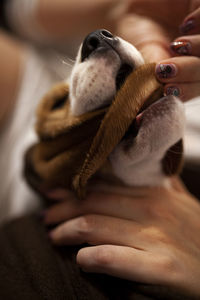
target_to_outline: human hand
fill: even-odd
[[[48,225],[63,222],[50,232],[50,238],[55,245],[71,245],[88,243],[91,247],[84,247],[77,253],[77,261],[81,268],[87,272],[103,273],[130,280],[152,284],[158,284],[178,288],[200,296],[200,241],[199,237],[200,221],[200,205],[181,185],[177,180],[173,180],[170,188],[159,187],[153,188],[127,188],[125,193],[119,189],[113,193],[91,192],[86,200],[82,202],[72,201],[70,194],[64,201],[50,208],[46,213],[44,221]],[[62,198],[62,193],[58,196]]]
[[[171,55],[169,51],[169,42],[175,38],[178,34],[178,28],[183,19],[188,12],[188,0],[180,0],[176,1],[172,0],[130,0],[129,14],[121,18],[118,25],[118,33],[123,37],[132,43],[140,50],[147,61],[152,61],[157,62],[160,60],[170,57]]]
[[[159,62],[156,68],[156,72],[160,81],[165,84],[165,94],[168,95],[174,94],[173,95],[177,96],[184,101],[191,99],[200,95],[200,20],[200,1],[194,1],[192,7],[197,8],[185,18],[180,28],[181,33],[184,35],[175,39],[175,41],[171,43],[171,48],[173,52],[177,57],[169,59]]]
[[[172,94],[178,96],[184,101],[188,100],[200,94],[200,68],[199,53],[200,45],[200,35],[198,35],[200,28],[200,0],[176,0],[164,0],[160,1],[154,0],[131,0],[129,10],[130,14],[122,18],[119,22],[118,31],[120,35],[134,44],[141,52],[146,60],[158,62],[157,69],[158,78],[164,85],[166,95]],[[175,40],[175,42],[184,42],[183,46],[171,43],[171,48],[176,51],[170,52],[170,42],[180,34],[180,29],[183,34],[196,34],[192,36],[182,36]],[[179,57],[171,58],[175,53],[183,57]],[[189,46],[188,42],[192,43]]]

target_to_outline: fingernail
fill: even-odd
[[[180,91],[179,88],[175,87],[176,86],[172,86],[170,87],[169,87],[166,89],[164,94],[167,95],[165,96],[172,95],[178,97],[180,95]]]
[[[177,67],[173,64],[158,64],[156,67],[156,73],[159,78],[169,78],[174,77],[177,73]]]
[[[182,41],[175,41],[177,42],[173,42],[170,44],[170,48],[175,52],[178,54],[183,55],[187,55],[191,54],[192,47],[190,42]]]
[[[180,31],[182,34],[186,34],[187,33],[193,29],[195,28],[195,20],[193,19],[189,19],[180,26]]]

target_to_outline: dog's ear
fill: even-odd
[[[105,114],[106,109],[100,109],[94,112],[89,112],[78,117],[72,115],[70,110],[69,91],[68,85],[64,83],[61,83],[52,88],[43,98],[37,110],[37,119],[36,128],[40,141],[27,151],[25,158],[25,176],[32,187],[38,192],[45,188],[51,188],[55,187],[71,188],[71,182],[74,175],[80,172],[80,169],[88,152],[93,139]]]
[[[59,134],[65,129],[64,126],[65,122],[64,121],[68,112],[69,108],[69,99],[68,101],[69,93],[69,89],[68,84],[62,83],[55,86],[44,96],[39,105],[37,111],[37,115],[36,131],[41,139],[56,136],[59,132]]]
[[[93,112],[89,112],[77,117],[71,114],[69,94],[69,85],[63,82],[54,86],[43,98],[37,109],[37,114],[36,131],[41,141],[42,140],[53,139],[64,134],[68,134],[73,128],[79,130],[79,135],[81,135],[80,127],[83,126],[82,131],[85,131],[84,126],[91,122],[92,127],[92,124],[100,121],[105,113],[106,109],[100,109]]]
[[[181,172],[183,165],[183,140],[181,139],[167,151],[162,161],[162,165],[164,173],[168,176],[170,176],[178,174]]]

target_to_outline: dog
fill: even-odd
[[[154,75],[154,69],[148,72],[143,57],[134,46],[104,29],[90,33],[85,39],[79,49],[70,78],[64,83],[51,90],[42,100],[38,109],[36,129],[41,141],[28,151],[27,160],[26,176],[30,184],[38,191],[59,188],[73,189],[79,197],[83,197],[85,187],[90,177],[97,178],[97,176],[105,181],[111,178],[115,178],[118,185],[133,186],[153,186],[168,185],[170,181],[168,176],[178,173],[181,164],[182,152],[182,140],[185,122],[184,107],[181,101],[173,96],[161,97],[161,92],[154,101],[145,98],[146,92],[151,84],[154,87],[160,86]],[[140,110],[136,111],[137,115],[132,114],[130,119],[130,112],[139,98],[142,98],[142,108],[139,100]],[[136,82],[139,87],[144,89],[139,91],[133,86]],[[117,140],[110,142],[112,135],[117,136]],[[153,77],[154,81],[150,83],[147,75]],[[110,132],[105,142],[106,131]],[[129,119],[128,127],[123,124]],[[113,123],[113,117],[116,122],[114,126],[109,124]],[[142,87],[141,80],[146,80]],[[99,122],[99,116],[104,115]],[[126,108],[126,113],[123,109],[122,105]],[[106,127],[104,122],[107,119]]]
[[[185,123],[184,107],[180,100],[173,96],[167,96],[160,99],[146,108],[144,111],[138,114],[134,122],[134,127],[127,137],[123,139],[110,155],[109,158],[112,168],[113,174],[122,181],[125,185],[132,186],[151,186],[164,185],[169,183],[168,177],[164,171],[162,163],[167,151],[174,145],[180,141],[183,136]],[[69,95],[71,112],[74,116],[79,116],[85,113],[104,107],[112,102],[114,97],[130,73],[139,67],[144,64],[144,59],[138,50],[131,44],[105,30],[97,30],[87,36],[80,47],[72,73],[69,81],[70,91]],[[183,151],[180,149],[174,151]]]
[[[118,179],[117,183],[127,186],[154,186],[158,185],[169,184],[169,177],[173,172],[169,172],[163,169],[163,161],[167,158],[166,154],[170,148],[171,155],[181,154],[182,147],[178,147],[173,148],[173,146],[180,142],[183,135],[185,120],[183,104],[175,96],[169,96],[160,99],[138,114],[126,134],[121,141],[110,154],[108,160],[111,167],[109,171],[112,176]],[[111,104],[116,95],[130,74],[145,64],[143,57],[137,49],[131,44],[103,29],[95,31],[86,37],[79,49],[75,64],[72,70],[71,75],[66,81],[69,87],[69,103],[71,115],[78,118],[90,112],[103,109]],[[38,209],[38,205],[34,205],[36,201],[36,196],[28,187],[23,189],[20,195],[20,200],[26,208],[21,207],[17,210],[23,213],[33,207]],[[105,173],[102,173],[103,181],[107,180]],[[15,204],[13,209],[12,215],[15,210]],[[180,160],[176,156],[174,160]],[[62,108],[63,103],[61,100],[61,107]],[[180,163],[175,162],[175,166]],[[21,177],[21,172],[17,177]],[[44,192],[42,196],[46,196]],[[174,162],[171,167],[173,168]]]

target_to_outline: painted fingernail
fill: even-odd
[[[172,95],[178,97],[180,95],[180,91],[179,88],[178,88],[174,86],[170,86],[172,87],[168,87],[165,92],[166,97],[167,96]]]
[[[177,42],[173,42],[170,44],[170,48],[176,53],[182,55],[187,55],[191,54],[192,48],[192,47],[190,42],[182,41],[175,41]]]
[[[159,78],[169,78],[174,77],[177,73],[177,67],[173,64],[158,64],[156,67],[156,73]]]
[[[186,34],[191,31],[191,30],[195,28],[195,20],[193,19],[189,19],[180,26],[180,31],[182,34]]]

